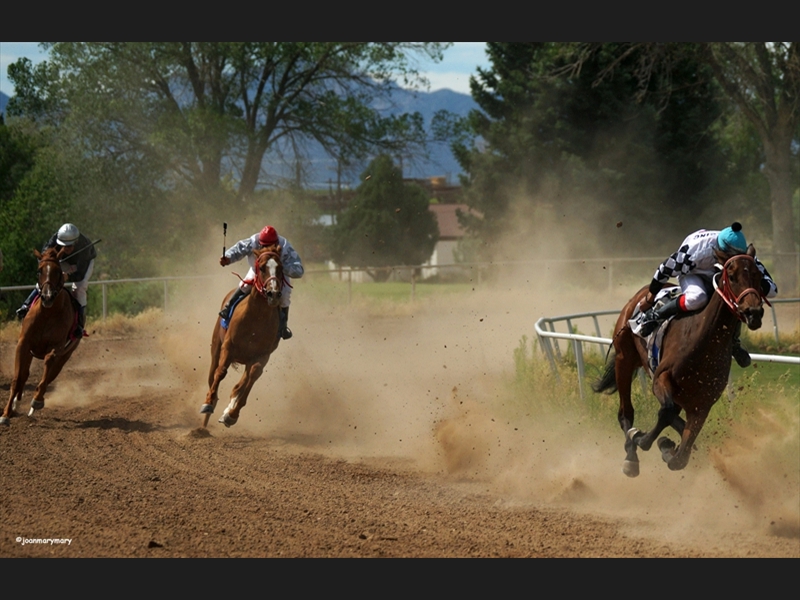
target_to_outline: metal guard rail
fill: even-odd
[[[578,378],[578,385],[581,398],[584,399],[584,393],[585,365],[583,357],[583,343],[599,344],[606,351],[610,350],[612,339],[601,336],[599,316],[619,315],[619,310],[609,310],[575,314],[551,318],[543,317],[536,322],[535,328],[541,348],[548,360],[555,377],[559,378],[557,362],[562,360],[561,350],[557,342],[551,343],[552,339],[558,340],[562,339],[570,342],[575,356]],[[558,333],[555,329],[555,323],[566,322],[567,329],[571,332],[573,328],[573,320],[592,318],[596,336],[567,333]],[[777,355],[751,354],[753,361],[780,363],[800,365],[800,357]],[[778,322],[774,304],[782,303],[800,303],[800,297],[791,299],[771,299],[775,340],[779,342]],[[646,393],[647,379],[643,370],[639,368],[639,378],[643,388]]]

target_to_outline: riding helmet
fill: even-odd
[[[274,227],[268,225],[264,227],[261,231],[259,235],[259,242],[261,246],[267,246],[272,245],[278,243],[278,236],[277,232]]]
[[[747,249],[747,243],[744,235],[741,231],[743,226],[738,222],[734,222],[731,226],[726,228],[719,232],[717,239],[717,244],[720,250],[727,253],[745,253]]]
[[[63,246],[71,246],[78,240],[80,233],[78,229],[74,224],[68,223],[62,225],[57,234],[57,244]]]

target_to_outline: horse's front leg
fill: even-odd
[[[43,365],[43,373],[40,381],[36,388],[31,404],[31,407],[28,416],[33,416],[35,411],[43,409],[45,405],[44,397],[47,390],[50,385],[60,373],[76,346],[74,346],[69,351],[63,354],[59,354],[54,350],[45,357]]]
[[[628,433],[628,437],[641,449],[648,451],[657,438],[665,428],[672,426],[677,429],[682,427],[683,420],[679,416],[681,410],[674,401],[671,378],[665,370],[656,379],[653,386],[653,391],[661,403],[661,407],[658,412],[657,423],[653,429],[645,433],[633,428]]]
[[[665,437],[658,439],[658,446],[662,453],[662,458],[667,463],[670,470],[682,470],[688,464],[693,447],[695,441],[706,420],[709,413],[709,409],[697,409],[687,413],[686,423],[682,435],[680,443],[676,450],[675,443]]]
[[[219,421],[227,427],[234,425],[238,420],[241,410],[246,404],[248,398],[253,386],[263,373],[266,361],[258,362],[248,365],[240,380],[232,390],[230,402]]]

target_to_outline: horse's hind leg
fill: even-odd
[[[247,366],[240,380],[234,387],[231,394],[231,400],[219,421],[227,427],[234,425],[238,420],[241,410],[246,404],[248,398],[253,386],[262,374],[265,367],[266,361],[251,364]]]
[[[625,446],[626,458],[623,465],[623,473],[629,477],[637,477],[639,473],[639,461],[637,453],[637,446],[628,438],[627,433],[633,426],[635,412],[631,400],[632,381],[636,366],[629,364],[623,353],[618,353],[615,366],[617,387],[620,400],[620,406],[618,412],[618,420],[625,436]]]
[[[225,352],[224,363],[222,361],[222,342],[220,338],[220,326],[218,321],[213,333],[211,345],[211,363],[209,371],[208,380],[209,389],[204,403],[201,407],[200,413],[205,415],[204,420],[203,427],[207,426],[210,415],[214,413],[218,400],[218,391],[221,381],[225,378],[229,364],[228,359],[228,351]]]
[[[9,399],[0,418],[0,424],[10,425],[10,417],[15,416],[17,407],[19,403],[22,399],[24,388],[29,376],[32,357],[29,352],[17,350],[15,364],[15,374],[11,382],[10,387]]]

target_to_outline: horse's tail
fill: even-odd
[[[617,390],[616,376],[615,369],[615,352],[611,352],[606,364],[604,374],[597,380],[591,386],[594,392],[599,393],[614,394]]]

